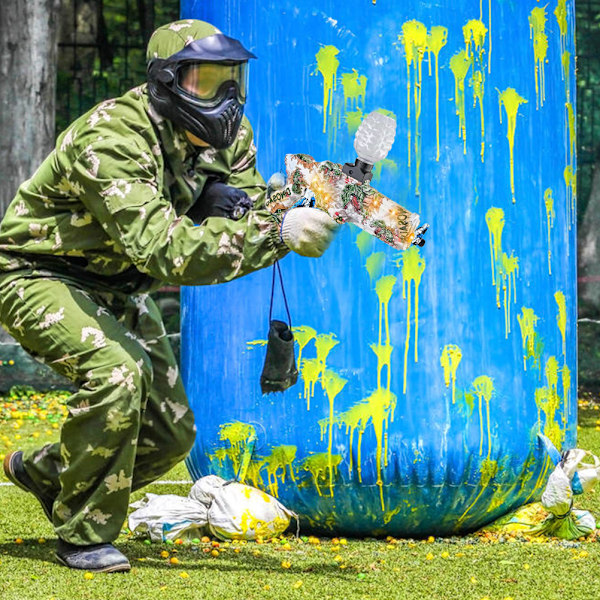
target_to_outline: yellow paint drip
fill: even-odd
[[[377,279],[381,274],[383,270],[385,262],[385,252],[377,252],[372,254],[367,257],[366,264],[366,268],[369,274],[370,279],[373,280]]]
[[[319,334],[316,338],[315,342],[317,354],[317,360],[320,364],[323,370],[325,369],[326,361],[328,355],[332,348],[336,346],[340,342],[334,339],[336,334],[331,333],[329,334]]]
[[[545,71],[544,67],[548,48],[548,39],[545,30],[547,20],[546,11],[546,6],[533,8],[529,16],[530,32],[530,36],[533,40],[534,59],[535,63],[534,71],[537,107],[543,106],[545,98]]]
[[[302,364],[302,353],[307,344],[317,336],[316,330],[311,327],[303,325],[302,326],[293,327],[292,330],[295,340],[298,344],[299,348],[299,352],[297,362],[298,366]]]
[[[345,119],[349,135],[355,134],[362,121],[363,117],[363,112],[360,108],[355,111],[347,111],[345,114]]]
[[[382,325],[385,324],[386,339],[386,343],[390,344],[389,315],[389,304],[397,278],[391,274],[378,279],[375,286],[375,291],[379,300],[379,333],[378,342],[380,346],[382,343]]]
[[[262,476],[260,472],[265,464],[265,459],[260,459],[258,460],[252,460],[249,464],[245,477],[245,481],[249,482],[253,487],[259,488],[263,486]]]
[[[327,115],[332,113],[333,99],[333,92],[336,88],[336,80],[337,70],[339,66],[339,61],[336,57],[339,51],[336,47],[330,45],[320,48],[316,55],[317,65],[317,70],[323,77],[324,92],[323,101],[323,132],[326,133],[327,119]]]
[[[474,106],[479,103],[480,112],[481,134],[481,149],[480,151],[481,161],[484,162],[485,146],[485,123],[483,103],[485,75],[483,70],[475,70],[471,79],[471,85],[473,89],[474,99]]]
[[[319,496],[322,496],[319,480],[327,481],[328,477],[328,472],[331,468],[336,471],[342,459],[342,455],[331,455],[328,453],[318,453],[306,457],[302,463],[302,469],[307,471],[311,474]]]
[[[501,208],[491,207],[486,213],[486,222],[489,232],[490,253],[491,257],[492,281],[493,285],[496,285],[496,265],[498,262],[502,252],[502,234],[505,222],[504,216],[504,212]]]
[[[539,352],[536,346],[537,338],[535,327],[539,319],[532,308],[522,307],[521,315],[516,315],[520,326],[523,348],[523,356],[524,370],[527,370],[527,358],[534,357],[534,366],[539,366]]]
[[[483,426],[482,401],[484,399],[486,406],[487,435],[488,443],[488,448],[487,459],[490,459],[491,449],[490,411],[489,404],[494,390],[493,381],[490,377],[483,375],[476,378],[472,384],[473,391],[478,399],[480,422],[480,445],[479,454],[482,455],[483,451],[483,441],[484,437]]]
[[[564,53],[566,46],[566,42],[568,31],[566,0],[558,0],[557,6],[554,12],[557,21],[559,26],[561,42],[561,48]]]
[[[440,359],[440,363],[444,372],[444,378],[446,387],[449,387],[450,383],[452,384],[452,404],[455,404],[456,372],[462,358],[462,351],[459,346],[452,344],[447,344],[443,350]]]
[[[567,102],[566,105],[567,113],[567,117],[569,136],[569,143],[570,161],[571,165],[573,164],[576,151],[576,140],[575,117],[573,105],[571,102]]]
[[[565,84],[565,93],[567,102],[570,102],[570,65],[571,53],[565,50],[562,54],[561,57],[562,74]]]
[[[458,521],[459,526],[463,522],[469,512],[478,501],[485,490],[496,475],[498,471],[498,465],[497,461],[493,461],[488,458],[482,461],[480,469],[481,478],[480,485],[480,490],[473,502],[469,506],[461,516]]]
[[[388,344],[371,344],[370,347],[377,357],[378,364],[377,369],[377,382],[378,388],[381,388],[381,374],[384,367],[387,367],[388,380],[387,381],[387,389],[390,390],[391,378],[391,355],[394,347]]]
[[[328,462],[330,496],[333,496],[333,471],[332,450],[333,438],[332,433],[334,422],[334,399],[339,394],[348,381],[331,370],[324,370],[322,377],[322,385],[328,398],[329,404],[329,416],[328,439],[328,448],[329,464]]]
[[[439,133],[440,129],[439,122],[439,54],[441,50],[446,44],[448,31],[446,27],[440,26],[433,26],[427,38],[427,50],[430,56],[433,53],[435,60],[436,103],[436,161],[439,161],[440,153]],[[430,73],[431,75],[431,58],[429,55]]]
[[[500,288],[502,288],[503,296],[503,305],[505,321],[505,337],[508,338],[508,335],[511,331],[511,311],[510,309],[511,301],[516,303],[516,275],[519,269],[519,259],[512,252],[510,256],[503,252],[501,256],[500,262],[497,266],[496,293],[497,305],[500,306]]]
[[[278,477],[281,477],[281,484],[285,483],[286,469],[289,469],[291,479],[295,482],[295,477],[293,467],[293,462],[296,456],[297,447],[292,445],[283,445],[272,448],[270,454],[264,459],[264,463],[267,473],[267,481],[270,492],[273,496],[278,496]]]
[[[343,89],[344,101],[344,111],[348,111],[348,103],[350,103],[350,109],[358,110],[357,109],[364,111],[365,107],[366,88],[367,82],[367,77],[363,75],[359,75],[355,68],[351,73],[342,73],[341,77],[341,81]]]
[[[338,415],[338,424],[346,426],[346,432],[349,436],[349,473],[352,474],[353,464],[353,440],[354,432],[358,430],[359,436],[359,442],[357,450],[357,469],[359,482],[362,482],[361,467],[361,448],[360,441],[370,418],[369,404],[362,402],[355,405],[345,412]]]
[[[567,212],[570,216],[568,219],[568,228],[571,229],[573,223],[575,223],[576,209],[575,205],[577,193],[577,180],[576,173],[571,165],[566,165],[564,172],[564,179],[566,188]]]
[[[467,57],[471,57],[477,50],[479,62],[481,62],[484,49],[485,40],[487,29],[482,21],[473,19],[467,22],[463,27],[463,33],[466,49]]]
[[[557,324],[561,335],[562,341],[562,346],[563,358],[566,363],[566,324],[567,320],[566,311],[566,302],[564,294],[562,291],[557,291],[554,295],[554,297],[558,307]]]
[[[300,373],[304,382],[304,397],[307,402],[307,410],[310,410],[310,400],[314,395],[314,386],[320,377],[322,369],[321,365],[317,359],[313,358],[314,359],[303,359],[301,364],[299,361],[300,368],[299,366]]]
[[[237,473],[241,463],[241,458],[245,448],[250,439],[256,436],[255,428],[249,424],[241,422],[234,422],[221,425],[219,431],[219,440],[230,442],[230,447],[226,449],[226,453],[232,462],[234,471]]]
[[[415,140],[416,178],[415,193],[419,196],[420,190],[421,133],[420,128],[422,78],[422,63],[424,55],[427,50],[427,43],[428,39],[427,30],[424,24],[416,20],[412,20],[402,24],[402,34],[399,38],[404,47],[407,71],[407,115],[408,125],[407,129],[408,141],[408,167],[411,168],[411,114],[410,110],[411,98],[411,65],[412,67],[413,95],[415,111]]]
[[[387,429],[387,421],[393,413],[396,403],[396,396],[388,390],[382,389],[376,389],[366,400],[373,427],[377,442],[376,455],[377,480],[376,482],[380,489],[381,511],[385,511],[383,495],[382,462],[383,447],[384,423]],[[384,458],[386,466],[387,464],[387,454]]]
[[[551,263],[552,254],[551,249],[551,231],[554,225],[555,216],[553,192],[551,188],[547,188],[544,193],[544,199],[547,221],[547,233],[548,255],[548,264],[549,274],[552,274]]]
[[[466,50],[462,50],[453,56],[450,61],[450,68],[454,76],[455,84],[455,101],[456,113],[459,118],[459,138],[463,139],[464,147],[464,152],[466,155],[466,124],[465,101],[465,80],[472,63],[472,57],[469,56]]]
[[[571,379],[571,371],[565,363],[561,370],[561,374],[563,390],[563,416],[562,420],[564,426],[566,426],[570,410],[570,401]]]
[[[372,247],[374,238],[369,233],[365,231],[361,231],[357,236],[355,243],[359,249],[361,256],[364,256],[369,250]]]
[[[499,99],[500,111],[500,122],[502,122],[502,115],[501,110],[504,105],[507,117],[507,138],[509,142],[510,158],[510,175],[512,198],[513,203],[517,202],[515,196],[514,173],[514,142],[516,127],[516,122],[519,106],[527,101],[518,94],[514,88],[508,88],[500,93]]]
[[[415,306],[415,344],[414,360],[418,363],[418,328],[419,306],[419,287],[422,275],[426,267],[426,263],[423,257],[421,257],[418,247],[413,245],[408,248],[401,256],[402,266],[403,288],[403,298],[407,299],[406,333],[404,363],[404,371],[403,392],[406,393],[408,352],[410,341],[410,326],[412,297],[411,282],[414,282],[415,294],[414,304]]]

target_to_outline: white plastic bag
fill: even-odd
[[[137,509],[129,515],[128,524],[129,529],[141,533],[148,533],[152,541],[164,541],[168,539],[201,537],[208,522],[208,507],[192,499],[175,495],[158,495],[149,493],[141,500],[130,505]]]
[[[200,537],[208,532],[221,539],[240,539],[253,540],[259,537],[267,539],[283,533],[287,528],[294,513],[286,508],[275,498],[258,489],[236,482],[228,482],[217,476],[211,475],[202,478],[193,485],[187,498],[174,495],[163,495],[147,494],[145,498],[131,505],[135,510],[129,517],[128,524],[130,529],[139,533],[149,533],[151,541],[163,541],[168,539]]]

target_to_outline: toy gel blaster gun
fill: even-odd
[[[411,245],[423,246],[426,242],[422,237],[428,227],[427,223],[419,227],[420,216],[407,210],[370,186],[373,165],[387,156],[395,138],[396,124],[395,120],[375,111],[364,118],[356,134],[354,144],[357,155],[355,163],[347,163],[343,166],[330,161],[316,162],[311,156],[304,154],[288,154],[285,159],[287,179],[284,187],[271,194],[266,201],[266,206],[279,220],[287,210],[300,206],[311,206],[325,211],[338,223],[352,223],[396,249],[404,250]]]

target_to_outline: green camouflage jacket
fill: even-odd
[[[0,274],[4,283],[15,277],[46,270],[93,285],[130,294],[155,289],[163,283],[187,285],[197,285],[224,282],[268,266],[288,252],[279,240],[278,224],[264,206],[266,185],[256,169],[252,127],[245,116],[235,143],[229,149],[199,148],[188,142],[184,132],[158,115],[148,103],[146,88],[144,84],[117,98],[103,102],[77,120],[58,138],[56,147],[32,177],[22,184],[0,224]],[[198,227],[186,214],[198,198],[208,176],[215,176],[227,184],[244,190],[256,204],[240,221],[211,216]]]

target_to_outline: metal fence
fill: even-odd
[[[58,134],[73,120],[101,100],[117,96],[145,80],[145,49],[148,38],[155,27],[178,18],[179,0],[63,0],[61,11],[61,33],[59,42],[56,129]]]
[[[588,202],[591,189],[595,162],[600,156],[600,0],[576,0],[577,83],[578,172],[578,218],[582,217]]]

